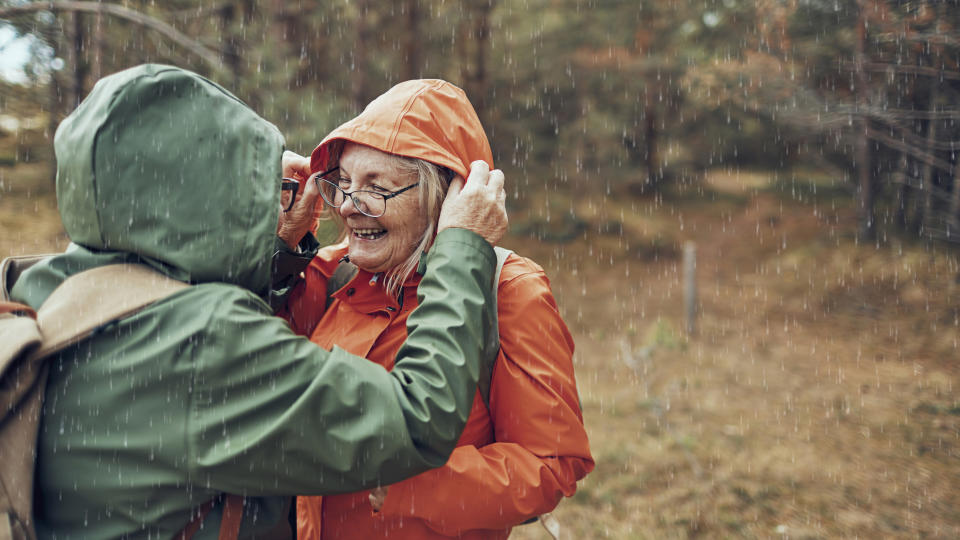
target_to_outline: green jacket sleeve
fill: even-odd
[[[187,444],[192,481],[218,490],[249,495],[294,494],[329,494],[354,491],[396,482],[446,462],[465,424],[474,397],[482,342],[490,337],[493,303],[490,294],[496,256],[488,244],[474,233],[453,228],[438,235],[428,257],[428,268],[420,286],[421,303],[408,319],[408,337],[392,372],[334,347],[331,353],[292,333],[284,321],[269,315],[265,304],[252,295],[233,288],[215,307],[211,306],[204,342],[196,347]]]

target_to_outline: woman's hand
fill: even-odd
[[[468,180],[464,183],[462,178],[456,177],[451,183],[442,207],[438,225],[438,233],[447,228],[462,228],[474,231],[494,246],[507,231],[508,221],[505,205],[504,174],[498,169],[491,171],[487,162],[479,160],[472,163]]]
[[[369,495],[370,504],[375,512],[379,512],[383,505],[387,496],[388,486],[380,487],[372,489]]]
[[[297,179],[301,184],[295,202],[288,212],[281,211],[278,224],[277,234],[291,249],[295,249],[299,242],[314,225],[316,220],[315,209],[318,200],[319,190],[315,182],[310,179],[310,161],[308,157],[301,156],[291,151],[284,151],[282,158],[282,177]]]
[[[282,166],[282,176],[296,179],[302,182],[306,180],[310,175],[310,158],[300,155],[286,149],[283,153],[281,162]]]

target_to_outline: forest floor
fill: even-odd
[[[526,192],[511,205],[511,233],[503,244],[543,264],[578,346],[574,364],[597,469],[555,511],[567,538],[960,538],[960,289],[956,254],[890,237],[878,245],[857,245],[853,235],[855,220],[849,195],[829,175],[791,175],[787,180],[772,174],[714,170],[699,183],[665,197],[637,198],[623,192],[579,198],[552,192]],[[0,169],[0,256],[63,250],[67,240],[60,227],[47,166],[29,164]],[[683,331],[682,245],[689,240],[696,243],[699,313],[694,336]],[[538,524],[515,528],[513,539],[549,538]]]

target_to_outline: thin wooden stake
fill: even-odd
[[[696,245],[693,241],[684,243],[683,255],[684,277],[685,328],[688,336],[693,336],[696,331],[696,317],[698,309],[697,300],[696,273]]]

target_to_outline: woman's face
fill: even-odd
[[[387,200],[384,215],[374,218],[360,213],[349,198],[338,208],[347,228],[350,261],[362,269],[372,272],[384,272],[402,263],[411,255],[422,238],[427,225],[427,218],[421,208],[419,186]],[[388,195],[418,181],[416,173],[402,172],[391,155],[363,145],[347,143],[339,160],[340,188],[347,192],[358,190],[375,191]]]

